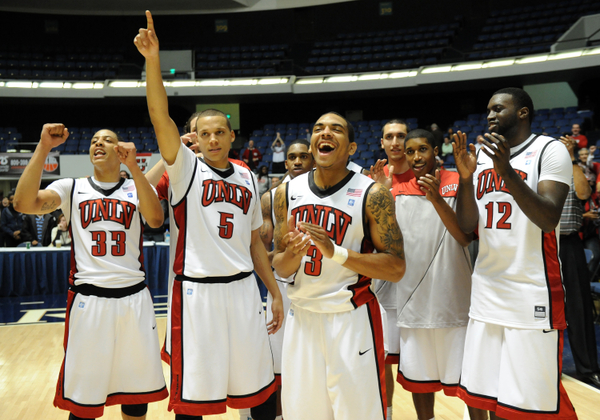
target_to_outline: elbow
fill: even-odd
[[[162,226],[164,222],[164,217],[161,213],[161,215],[146,220],[147,224],[152,228],[158,228]]]
[[[395,283],[399,282],[403,277],[405,273],[406,269],[406,264],[405,260],[401,260],[401,262],[394,264],[393,269],[389,276],[385,280]]]

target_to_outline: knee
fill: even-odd
[[[148,406],[147,402],[146,404],[127,405],[123,404],[121,407],[122,412],[128,416],[135,417],[140,417],[144,416],[147,412]]]
[[[255,407],[251,408],[251,415],[254,420],[274,420],[276,416],[276,393],[273,393],[265,402]]]

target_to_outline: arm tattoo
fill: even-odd
[[[273,232],[273,228],[271,216],[271,205],[270,198],[271,194],[269,190],[268,192],[263,195],[261,199],[261,207],[262,213],[263,223],[259,231],[261,239],[265,244],[272,241]]]
[[[274,229],[274,235],[275,251],[280,252],[285,251],[285,246],[282,240],[283,236],[287,233],[287,212],[285,194],[285,187],[279,188],[276,191],[273,204],[275,207],[275,211],[276,225]]]
[[[377,185],[372,188],[367,199],[367,208],[370,211],[377,226],[377,232],[384,246],[384,252],[388,252],[397,257],[403,260],[405,259],[403,242],[403,238],[395,216],[395,206],[394,201],[389,191],[381,185]]]
[[[58,207],[58,203],[56,199],[52,198],[51,200],[47,201],[42,205],[41,210],[43,212],[49,212],[53,211]],[[54,196],[58,196],[58,194],[54,191],[52,191],[52,192]]]

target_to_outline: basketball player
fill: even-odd
[[[26,213],[49,213],[60,207],[67,220],[72,239],[72,258],[65,328],[65,356],[59,376],[54,405],[70,412],[70,420],[97,418],[103,416],[104,406],[121,404],[123,419],[145,419],[148,403],[164,399],[168,396],[161,365],[153,303],[145,282],[142,243],[142,216],[152,228],[163,224],[163,212],[156,194],[137,165],[134,143],[120,143],[116,134],[109,130],[99,130],[92,138],[89,154],[94,168],[93,178],[63,179],[54,182],[44,190],[39,190],[42,170],[46,158],[51,149],[65,142],[69,134],[63,124],[46,124],[43,128],[40,141],[18,184],[15,199],[15,207]],[[120,163],[125,164],[132,175],[133,180],[120,178]]]
[[[471,241],[473,234],[466,234],[460,230],[455,212],[459,176],[457,172],[437,170],[436,158],[438,151],[433,133],[422,129],[417,129],[408,133],[404,142],[406,159],[415,177],[407,182],[397,184],[391,191],[396,200],[396,218],[405,238],[406,257],[410,262],[402,281],[396,285],[397,303],[398,312],[396,321],[400,327],[400,358],[398,366],[398,381],[405,389],[413,394],[413,401],[419,420],[428,420],[434,417],[435,392],[443,390],[445,394],[455,396],[460,378],[471,288],[471,266],[469,254],[466,248]],[[487,412],[472,408],[471,418],[487,419]]]
[[[381,143],[384,148],[387,158],[387,165],[385,160],[378,160],[375,165],[371,166],[371,177],[377,182],[381,183],[391,189],[397,184],[408,181],[415,177],[408,164],[404,152],[404,141],[408,132],[408,125],[403,119],[392,119],[385,124],[382,129],[382,134]]]
[[[309,142],[304,139],[296,139],[288,146],[286,159],[284,163],[288,175],[286,179],[290,180],[313,169],[314,165],[313,155],[309,152],[310,146]],[[263,224],[260,229],[261,238],[267,250],[270,261],[272,261],[274,253],[273,248],[273,230],[275,217],[272,204],[276,190],[277,189],[273,188],[262,196],[261,201]],[[274,359],[274,370],[278,385],[278,402],[277,415],[281,415],[280,399],[281,385],[281,355],[285,325],[283,325],[281,329],[275,334],[269,336]],[[290,302],[287,296],[287,279],[283,279],[274,272],[281,293],[283,298],[284,311],[289,310]],[[267,321],[270,321],[270,308],[272,301],[272,297],[270,293],[267,296]]]
[[[282,301],[258,229],[262,223],[255,176],[249,170],[228,162],[228,154],[235,135],[225,114],[216,110],[204,110],[197,119],[197,134],[203,159],[198,159],[194,153],[182,144],[177,127],[168,114],[168,102],[160,70],[159,47],[151,15],[147,10],[147,28],[139,30],[134,42],[139,51],[146,59],[148,108],[169,177],[171,192],[170,201],[179,230],[174,269],[176,274],[171,305],[171,396],[168,409],[175,411],[177,420],[196,418],[204,415],[225,413],[227,405],[236,409],[251,407],[253,419],[275,419],[275,381],[267,333],[278,331],[283,320]],[[262,304],[252,271],[254,268],[274,297],[272,323],[265,325]]]
[[[383,126],[381,142],[387,156],[387,166],[385,160],[378,160],[376,164],[371,167],[371,178],[390,189],[400,183],[413,179],[414,175],[407,162],[404,151],[404,140],[408,133],[408,124],[402,119],[392,119]],[[397,315],[396,284],[378,279],[373,279],[374,290],[381,304],[385,310],[385,315],[387,319],[387,336],[388,354],[385,360],[387,403],[387,419],[391,420],[393,413],[393,400],[395,381],[392,365],[398,364],[400,347],[400,329],[397,325]]]
[[[459,132],[455,137],[454,154],[460,176],[458,193],[457,214],[461,228],[466,234],[478,230],[480,240],[479,253],[472,278],[472,293],[460,386],[458,394],[468,405],[493,412],[492,418],[523,419],[540,419],[547,418],[576,419],[576,414],[560,381],[562,362],[563,332],[566,326],[564,312],[564,293],[558,256],[557,228],[572,176],[572,167],[567,150],[560,142],[548,137],[531,133],[531,122],[534,110],[532,100],[526,92],[517,88],[506,88],[495,92],[488,104],[489,131],[478,154],[472,144],[467,150],[466,136]]]
[[[171,347],[171,337],[170,333],[171,323],[171,314],[172,286],[175,275],[173,268],[175,261],[175,254],[178,235],[178,228],[176,223],[172,223],[169,227],[170,236],[169,237],[169,266],[167,312],[167,325],[164,343],[161,352],[161,358],[166,363],[170,363]],[[156,189],[160,200],[165,200],[169,201],[170,191],[169,176],[161,159],[152,169],[145,174],[146,178]],[[200,113],[196,112],[189,118],[184,127],[185,134],[181,138],[182,143],[194,151],[198,151],[197,120]],[[245,163],[241,161],[229,158],[229,161],[249,169]],[[169,216],[169,220],[175,220],[173,216],[173,209],[171,205],[168,206]],[[197,157],[202,157],[202,153],[197,153]]]
[[[293,276],[293,282],[288,285],[288,295],[291,300],[282,353],[282,396],[283,416],[286,420],[305,419],[385,419],[386,404],[382,321],[378,302],[370,287],[372,277],[394,282],[401,280],[405,268],[402,235],[395,220],[393,199],[386,187],[346,168],[347,158],[357,150],[352,126],[339,114],[329,113],[322,116],[314,126],[311,142],[311,149],[317,168],[277,188],[274,202],[276,221],[274,236],[276,253],[272,262],[279,276],[285,278]]]

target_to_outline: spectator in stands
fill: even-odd
[[[278,177],[276,176],[271,179],[271,186],[272,188],[276,188],[281,182],[281,177]]]
[[[306,127],[305,132],[306,140],[310,142],[311,140],[311,135],[312,137],[311,131],[307,128]]]
[[[70,233],[68,229],[68,225],[64,214],[60,214],[58,218],[58,225],[53,228],[51,232],[51,242],[50,246],[56,247],[57,240],[61,240],[61,245],[70,245],[71,241]]]
[[[600,240],[598,227],[600,226],[600,202],[598,192],[595,190],[585,204],[583,216],[583,228],[582,228],[584,247],[592,252],[592,257],[588,263],[588,270],[591,275],[591,281],[595,281],[598,277],[598,266],[600,263]]]
[[[442,157],[445,162],[447,155],[452,155],[453,151],[453,148],[450,137],[445,137],[443,143],[441,147]]]
[[[444,134],[436,123],[432,123],[431,126],[431,131],[434,136],[435,142],[435,146],[438,147],[438,150],[441,150],[443,144]]]
[[[14,193],[11,192],[8,196],[9,206],[3,209],[0,218],[0,225],[5,237],[5,241],[6,247],[16,247],[19,243],[23,242],[21,235],[23,227],[23,215],[14,209],[13,204]]]
[[[245,163],[255,172],[259,164],[262,160],[262,155],[259,150],[254,147],[254,141],[250,140],[248,144],[248,148],[244,152],[242,158]]]
[[[475,145],[476,151],[477,152],[480,150],[483,144],[484,138],[482,135],[478,135],[476,141]]]
[[[588,143],[588,139],[585,135],[581,134],[581,128],[579,124],[573,124],[572,127],[572,133],[571,137],[575,140],[576,144],[576,148],[580,149],[583,148],[587,147]]]
[[[239,160],[239,155],[238,151],[232,148],[231,148],[229,152],[228,156],[230,159],[234,159]]]
[[[130,179],[130,175],[127,171],[123,170],[121,171],[120,172],[120,177],[126,179]]]
[[[267,166],[263,165],[258,170],[257,178],[259,193],[260,197],[271,188],[271,179],[270,179]]]
[[[581,148],[578,152],[579,161],[579,165],[582,170],[592,189],[592,191],[596,191],[596,184],[598,177],[600,174],[600,163],[593,161],[593,153],[596,149],[596,146],[591,146],[589,150],[586,148]]]
[[[592,190],[575,157],[576,140],[569,136],[562,136],[560,139],[569,151],[573,164],[573,176],[570,189],[562,213],[560,221],[560,234],[559,253],[563,277],[563,283],[566,295],[565,313],[568,336],[577,372],[582,380],[592,382],[595,386],[600,386],[600,369],[598,365],[596,342],[593,319],[593,306],[590,287],[590,275],[587,264],[582,240],[580,239],[579,232],[582,226],[584,209],[582,200],[586,200],[590,197]]]
[[[282,139],[279,132],[277,132],[277,136],[271,146],[271,150],[273,151],[272,160],[273,163],[272,168],[272,172],[278,174],[282,174],[286,172],[285,166],[286,154],[286,148],[285,144]]]
[[[50,214],[40,214],[36,215],[24,214],[23,217],[24,222],[22,234],[21,234],[23,242],[18,246],[25,246],[25,242],[31,242],[31,246],[48,246],[51,241],[51,231],[56,225],[56,219],[53,214],[49,213]]]

